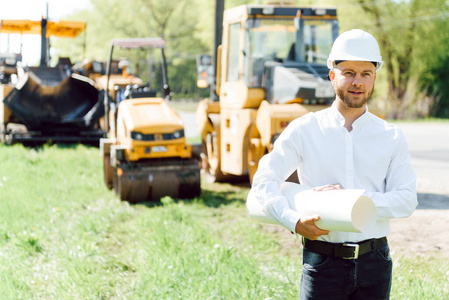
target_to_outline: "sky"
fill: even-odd
[[[90,4],[90,0],[0,0],[0,19],[21,19],[39,21],[43,16],[47,16],[47,2],[48,4],[48,18],[53,21],[64,20],[64,17],[77,11],[88,8]],[[8,50],[15,53],[19,53],[22,40],[22,48],[23,64],[32,66],[39,64],[40,54],[40,45],[41,43],[39,35],[28,35],[10,34],[9,39],[7,34],[0,34],[0,52],[5,52]],[[8,39],[9,41],[9,50],[8,47]]]

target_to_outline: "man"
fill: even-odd
[[[255,175],[249,197],[255,197],[262,205],[264,210],[288,229],[303,237],[303,269],[300,288],[300,299],[388,299],[391,287],[392,263],[386,238],[389,232],[389,219],[411,216],[417,205],[415,176],[410,164],[410,156],[405,139],[399,128],[384,121],[368,112],[367,103],[372,94],[377,72],[383,64],[378,44],[372,34],[356,29],[341,34],[335,41],[328,59],[329,76],[337,96],[330,108],[306,115],[291,122],[276,141],[273,150],[262,158]],[[322,230],[315,225],[320,216],[303,216],[289,208],[287,201],[280,191],[280,186],[296,169],[300,184],[312,187],[318,192],[335,189],[365,189],[365,195],[372,199],[376,207],[377,215],[375,225],[366,232],[354,233]]]
[[[125,78],[127,78],[131,76],[130,69],[130,61],[128,60],[122,60],[118,62],[118,67],[122,72],[122,76]]]

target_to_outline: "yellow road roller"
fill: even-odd
[[[105,183],[108,188],[114,189],[121,199],[134,203],[153,200],[158,201],[161,197],[168,196],[175,198],[194,198],[201,194],[199,147],[187,144],[183,123],[177,112],[170,103],[171,93],[168,84],[164,51],[165,41],[161,38],[135,38],[133,39],[116,39],[112,41],[109,59],[107,63],[105,75],[97,79],[97,84],[105,89],[105,97],[104,101],[105,111],[105,125],[109,130],[108,137],[100,140],[100,149],[104,163],[104,173]],[[111,65],[114,47],[130,49],[139,49],[160,50],[162,81],[161,97],[157,97],[158,91],[143,83],[139,77],[120,74],[111,75]]]

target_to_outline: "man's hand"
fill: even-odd
[[[318,215],[316,216],[304,217],[300,219],[297,223],[295,227],[295,231],[302,236],[310,240],[316,240],[319,236],[324,235],[326,235],[330,232],[327,230],[323,230],[318,228],[314,223],[320,219]]]
[[[310,240],[316,240],[320,235],[326,235],[330,232],[327,230],[323,230],[317,227],[315,224],[320,218],[317,214],[316,216],[312,216],[301,218],[297,223],[295,227],[295,231],[302,236]],[[325,191],[343,189],[345,188],[342,185],[338,183],[334,184],[330,184],[313,188],[314,191]]]
[[[314,191],[326,191],[331,190],[344,189],[344,188],[341,184],[337,183],[335,184],[330,184],[322,186],[316,187],[313,188]]]

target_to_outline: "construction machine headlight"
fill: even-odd
[[[173,138],[176,139],[184,137],[184,130],[177,130],[179,131],[175,131],[173,134]]]
[[[154,141],[154,134],[145,134],[138,132],[132,131],[131,134],[131,138],[135,140],[148,141]]]
[[[178,139],[184,137],[184,130],[182,129],[171,133],[167,133],[162,135],[162,139],[165,140],[169,140]]]
[[[132,132],[131,135],[132,138],[138,140],[143,140],[143,135],[140,133],[136,132]]]

